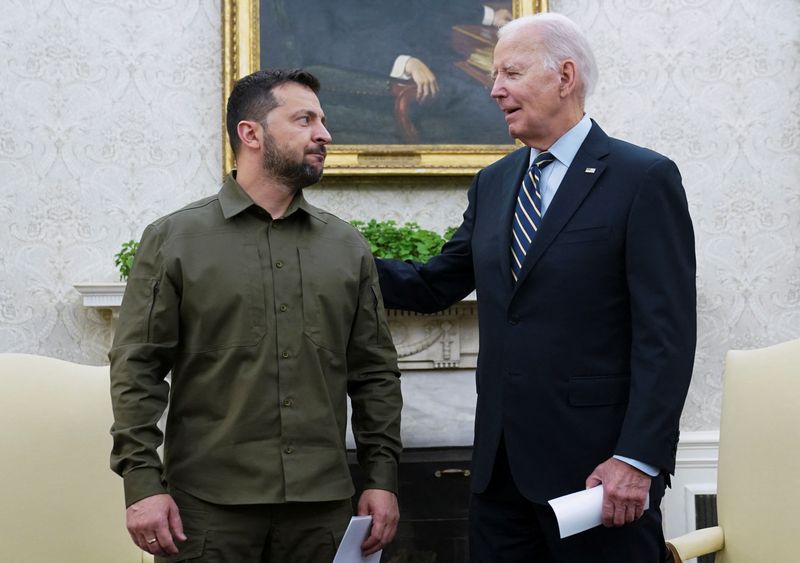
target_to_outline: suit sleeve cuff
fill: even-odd
[[[613,455],[614,458],[624,462],[645,473],[651,477],[657,476],[660,472],[658,468],[656,467],[637,460],[623,456],[617,455]]]

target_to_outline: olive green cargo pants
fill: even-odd
[[[352,514],[351,499],[322,502],[242,505],[221,505],[209,503],[174,488],[171,493],[178,506],[187,540],[178,546],[180,553],[174,556],[156,558],[156,563],[170,563],[187,561],[201,563],[331,563]]]

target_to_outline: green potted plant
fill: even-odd
[[[379,221],[372,219],[367,222],[356,220],[350,222],[367,238],[374,256],[384,258],[395,258],[405,260],[414,260],[424,262],[440,252],[442,246],[452,235],[457,227],[451,227],[446,230],[444,236],[430,230],[422,229],[416,222],[409,222],[399,226],[394,220]]]
[[[130,240],[123,243],[119,252],[114,255],[114,262],[120,272],[120,281],[127,281],[131,270],[136,252],[139,246],[138,242],[134,240]]]
[[[395,258],[405,260],[427,261],[431,257],[439,253],[442,246],[452,235],[457,227],[448,227],[443,236],[433,231],[424,229],[414,222],[409,222],[399,226],[394,220],[379,221],[372,219],[367,221],[354,220],[350,222],[362,233],[369,243],[372,251],[375,256],[383,258]],[[114,262],[120,272],[120,281],[127,281],[140,243],[134,240],[130,240],[123,243],[119,252],[114,255]]]

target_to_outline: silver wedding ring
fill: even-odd
[[[147,542],[147,544],[152,544],[156,542],[157,540],[157,538],[154,538],[146,540]]]

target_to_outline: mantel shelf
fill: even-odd
[[[103,282],[99,283],[95,283],[75,284],[73,287],[80,293],[84,306],[90,308],[109,310],[115,311],[119,309],[126,286],[126,282]]]
[[[126,286],[126,282],[123,281],[119,282],[103,282],[76,284],[73,286],[81,296],[85,307],[90,308],[115,310],[121,306],[123,296]],[[476,295],[473,291],[459,303],[462,304],[474,304],[476,300]],[[416,315],[416,313],[408,313]]]
[[[394,341],[398,352],[399,364],[402,370],[417,369],[453,369],[463,368],[474,369],[477,364],[478,345],[476,297],[474,291],[462,301],[441,312],[430,314],[423,314],[391,309],[387,310],[387,316]],[[98,309],[104,317],[111,317],[113,327],[115,326],[126,285],[125,281],[75,284],[74,288],[80,293],[84,307]]]

